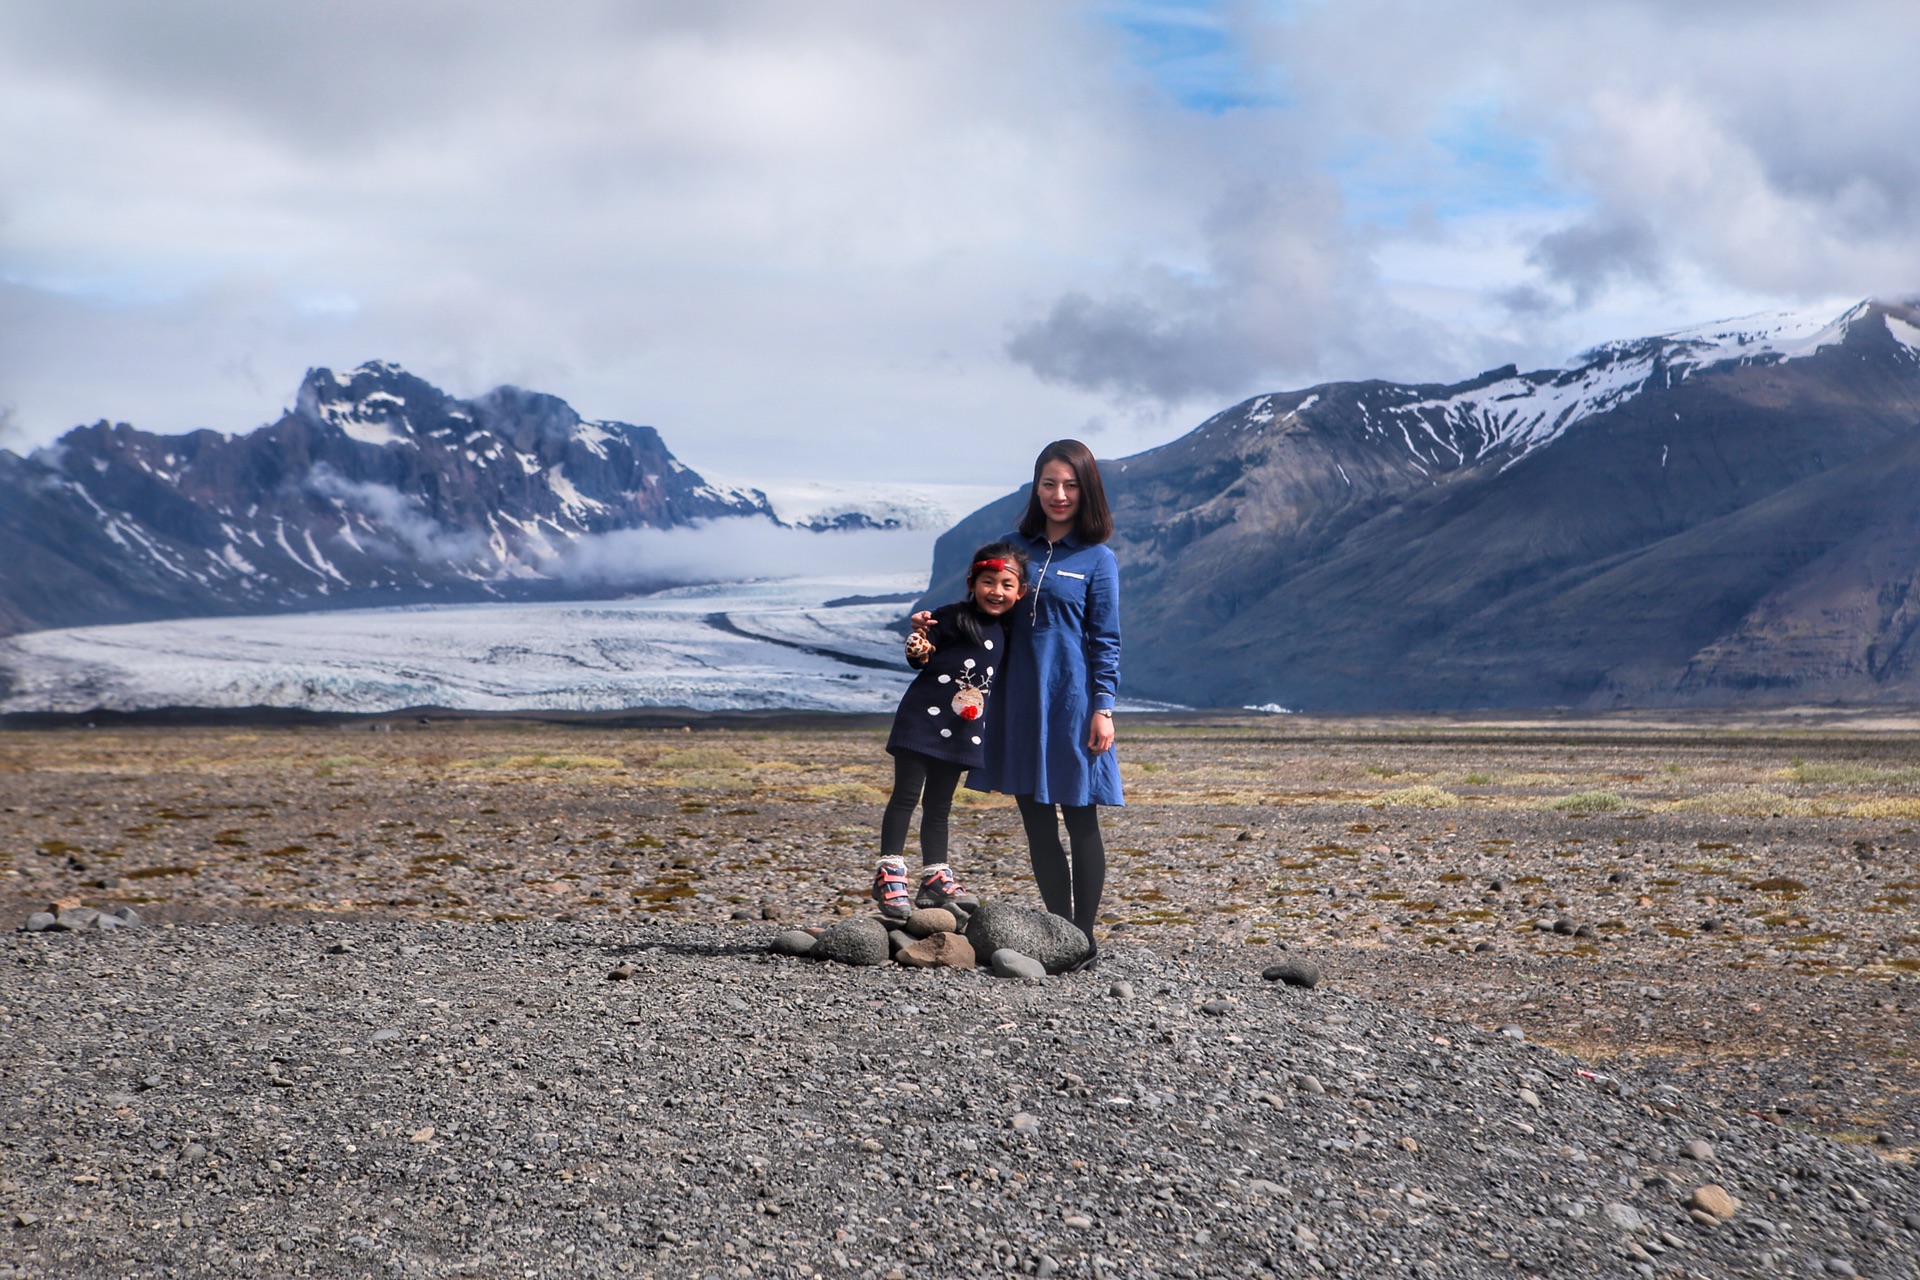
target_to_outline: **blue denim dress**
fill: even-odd
[[[1096,755],[1085,746],[1093,711],[1112,708],[1119,681],[1118,563],[1108,546],[1083,544],[1073,533],[1058,542],[1011,532],[1005,539],[1028,551],[1030,591],[1012,612],[1005,663],[997,674],[985,737],[983,766],[969,774],[969,789],[1031,796],[1042,803],[1121,805],[1125,803],[1117,759],[1113,749]]]

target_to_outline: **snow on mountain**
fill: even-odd
[[[732,483],[736,492],[762,494],[778,520],[792,526],[817,530],[859,528],[938,532],[947,529],[971,511],[1003,493],[1002,486],[931,482],[866,481],[833,481],[789,478]]]
[[[1363,438],[1399,444],[1423,471],[1446,471],[1498,457],[1506,466],[1554,441],[1580,420],[1617,408],[1650,389],[1675,386],[1702,371],[1731,364],[1767,365],[1804,358],[1842,342],[1856,324],[1884,324],[1899,342],[1910,325],[1864,301],[1836,317],[1825,313],[1776,311],[1689,327],[1653,336],[1606,343],[1582,353],[1566,366],[1523,373],[1509,365],[1460,384],[1412,386],[1381,382],[1334,384],[1307,392],[1264,395],[1222,412],[1201,425],[1200,431],[1283,432],[1347,417]]]

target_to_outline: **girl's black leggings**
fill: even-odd
[[[881,853],[883,857],[900,856],[904,851],[908,829],[916,806],[923,808],[920,832],[923,863],[930,865],[947,861],[952,798],[965,767],[904,749],[895,753],[895,779],[892,793],[884,811],[881,832]]]
[[[1106,860],[1096,805],[1064,805],[1056,805],[1037,801],[1030,795],[1016,797],[1023,822],[1036,881],[1048,911],[1071,920],[1090,938],[1097,918],[1106,872]],[[1071,861],[1061,842],[1059,828],[1063,818],[1071,848]]]

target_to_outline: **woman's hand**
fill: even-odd
[[[1092,716],[1086,747],[1095,755],[1108,751],[1113,745],[1115,738],[1113,719],[1110,712],[1095,712]]]

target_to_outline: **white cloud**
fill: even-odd
[[[970,3],[792,5],[781,0],[532,6],[501,0],[346,0],[322,6],[196,0],[142,7],[103,0],[0,0],[0,398],[32,441],[102,416],[158,429],[243,429],[275,415],[307,366],[389,357],[463,395],[507,381],[565,396],[587,415],[653,423],[696,469],[1018,483],[1036,444],[1101,423],[1104,454],[1156,444],[1236,395],[1333,376],[1459,377],[1486,363],[1552,361],[1594,341],[1759,307],[1920,286],[1919,80],[1906,67],[1920,12],[1891,0],[1535,3],[1220,4],[1188,24],[1233,46],[1178,70],[1143,57],[1115,20],[1148,21],[1157,6]],[[1232,73],[1264,88],[1264,108],[1201,106],[1208,77]]]

